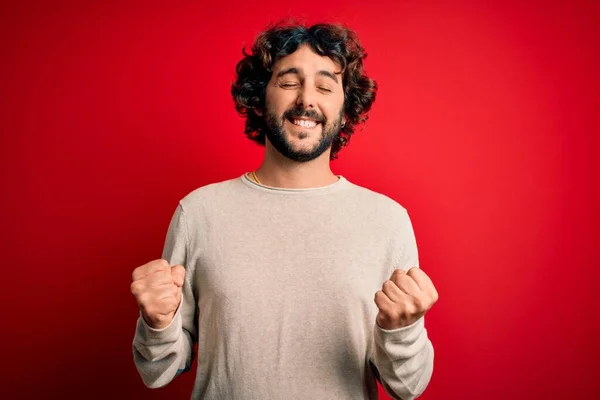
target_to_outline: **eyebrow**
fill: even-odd
[[[279,72],[276,77],[278,78],[287,74],[289,74],[302,75],[299,70],[295,67],[290,67]],[[318,70],[317,75],[328,77],[334,81],[334,82],[338,83],[338,80],[336,74],[326,70]]]

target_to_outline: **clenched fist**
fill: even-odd
[[[406,271],[396,269],[392,274],[390,278],[383,283],[382,290],[375,293],[375,302],[379,310],[376,321],[381,328],[389,330],[395,329],[410,325],[415,322],[425,314],[434,304],[438,299],[438,294],[430,278],[419,268],[414,267]]]
[[[152,261],[135,269],[132,275],[131,292],[135,297],[144,319],[149,326],[155,329],[160,329],[168,326],[172,320],[181,300],[182,287],[185,279],[185,268],[180,265],[170,266],[166,260],[161,259]]]

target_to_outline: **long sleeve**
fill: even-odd
[[[388,394],[395,399],[407,400],[413,399],[422,394],[430,381],[433,370],[434,351],[431,341],[428,339],[423,317],[414,323],[408,326],[394,330],[384,330],[375,323],[374,332],[375,346],[374,363],[379,373],[382,385]]]
[[[193,271],[190,270],[188,263],[188,231],[185,213],[180,202],[170,222],[164,246],[162,258],[168,261],[170,265],[183,265],[187,271],[182,291],[182,299],[179,307],[172,321],[167,327],[160,329],[154,329],[149,326],[140,315],[137,321],[136,331],[133,341],[133,352],[135,365],[145,385],[151,388],[163,387],[179,374],[188,370],[194,358],[193,351],[194,344],[197,339],[197,329],[195,321],[196,303],[191,284]]]
[[[431,342],[428,338],[423,316],[420,319],[408,326],[392,330],[385,330],[374,323],[374,347],[373,362],[377,369],[381,383],[388,395],[397,400],[408,400],[416,398],[423,393],[429,383],[433,372],[434,350]],[[414,233],[408,213],[404,212],[399,226],[400,250],[393,266],[397,269],[407,270],[413,267],[419,267],[418,252]]]

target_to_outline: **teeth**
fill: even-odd
[[[312,121],[295,119],[294,118],[293,123],[296,125],[309,128],[315,127],[318,124],[314,121]]]

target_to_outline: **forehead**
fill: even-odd
[[[315,74],[320,70],[325,70],[334,73],[339,73],[341,69],[340,65],[333,61],[331,58],[317,54],[310,46],[305,44],[298,47],[298,49],[293,53],[279,59],[274,63],[273,70],[274,75],[281,70],[289,68],[296,68],[305,75]]]

